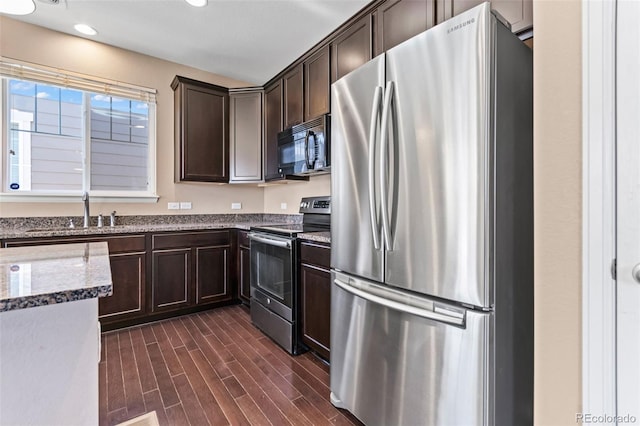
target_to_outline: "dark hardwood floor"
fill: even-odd
[[[241,306],[231,306],[122,330],[104,333],[102,337],[102,355],[99,367],[100,399],[100,425],[113,425],[155,410],[161,425],[293,425],[358,424],[357,420],[348,414],[333,407],[329,401],[329,367],[309,353],[292,358],[251,324],[248,309]]]

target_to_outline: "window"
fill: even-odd
[[[43,83],[41,79],[28,79],[10,78],[5,71],[2,83],[4,116],[8,120],[3,140],[4,154],[3,193],[11,195],[76,195],[88,190],[92,195],[122,197],[154,196],[155,188],[155,97],[148,99],[133,92],[129,98],[126,93],[97,92],[67,85]]]

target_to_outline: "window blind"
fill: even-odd
[[[144,87],[82,74],[56,68],[48,67],[40,65],[32,64],[0,56],[0,77],[12,78],[33,81],[65,87],[81,90],[94,93],[102,93],[110,96],[138,100],[150,103],[156,103],[156,90]]]

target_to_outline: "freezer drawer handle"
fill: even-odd
[[[249,238],[252,240],[264,243],[270,245],[282,248],[287,248],[287,249],[291,248],[291,243],[290,241],[280,240],[259,236],[256,234],[249,234]]]
[[[379,126],[380,104],[383,92],[383,87],[377,86],[374,93],[374,98],[372,106],[370,127],[369,132],[368,174],[369,204],[373,243],[376,250],[380,249],[378,214],[376,199],[375,182],[375,158],[376,132]]]
[[[362,290],[354,287],[338,279],[334,279],[334,283],[339,287],[346,291],[366,300],[376,304],[381,305],[394,310],[422,317],[428,319],[453,325],[464,326],[465,320],[463,316],[459,315],[448,315],[443,313],[439,313],[409,305],[387,298],[382,297]]]

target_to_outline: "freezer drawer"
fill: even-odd
[[[492,407],[490,379],[491,351],[490,347],[493,313],[481,313],[450,306],[429,299],[417,298],[396,290],[389,299],[384,296],[386,288],[333,271],[331,329],[331,382],[332,402],[338,407],[347,409],[367,425],[491,425],[493,416],[488,407]]]

